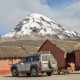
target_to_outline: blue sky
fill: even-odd
[[[15,27],[19,22],[21,20],[26,16],[32,13],[38,13],[46,16],[47,17],[51,18],[53,20],[57,23],[58,23],[67,28],[71,30],[73,30],[79,33],[80,33],[80,0],[0,0],[0,35],[3,35],[7,33]]]
[[[70,3],[74,1],[72,0],[47,0],[47,3],[49,6],[58,8],[62,7],[67,4],[71,4]]]

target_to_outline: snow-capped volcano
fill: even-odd
[[[50,35],[52,37],[56,36],[57,38],[62,39],[80,39],[80,35],[77,33],[73,31],[67,29],[63,27],[59,24],[58,24],[52,20],[40,14],[35,13],[30,15],[29,15],[26,17],[21,21],[19,23],[14,29],[7,34],[2,37],[18,37],[26,35],[31,36],[29,35],[37,36],[35,35],[41,36]]]

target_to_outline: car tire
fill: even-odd
[[[57,62],[55,59],[50,59],[49,62],[49,67],[53,69],[58,69]]]
[[[36,67],[32,67],[34,68],[31,68],[31,76],[34,77],[38,76],[39,73],[37,68]]]
[[[16,77],[20,76],[19,75],[17,68],[14,68],[10,71],[12,72],[12,76]]]
[[[45,73],[49,76],[51,76],[53,72],[51,71],[52,72],[47,72]]]

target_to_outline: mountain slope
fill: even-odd
[[[50,36],[54,38],[63,39],[80,39],[80,35],[76,32],[69,30],[63,27],[59,24],[56,23],[50,19],[42,15],[35,13],[30,15],[29,15],[26,17],[21,21],[19,23],[14,29],[7,34],[2,37],[18,37],[26,35],[29,36]]]

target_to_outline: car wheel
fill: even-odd
[[[53,69],[58,69],[57,62],[55,59],[50,59],[49,62],[49,67]]]
[[[50,76],[52,75],[52,72],[46,72],[47,75]]]
[[[17,68],[14,68],[10,71],[12,72],[12,76],[16,77],[20,75],[19,74]]]
[[[33,67],[31,70],[31,76],[34,76],[32,77],[38,76],[38,72],[37,68]]]

